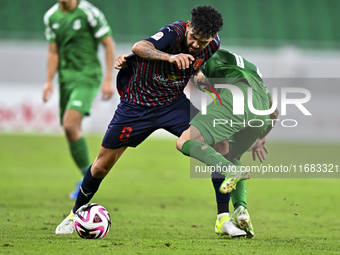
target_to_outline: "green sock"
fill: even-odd
[[[224,156],[219,153],[210,146],[204,143],[194,140],[187,140],[183,145],[181,151],[184,155],[192,157],[204,163],[208,166],[224,166],[228,167],[228,166],[232,165],[232,162],[228,161]]]
[[[239,206],[243,206],[246,208],[247,208],[246,197],[247,197],[246,190],[246,184],[245,180],[242,180],[238,182],[236,186],[236,189],[232,191],[231,196],[232,202],[235,209]],[[238,166],[242,166],[240,160],[236,160],[232,161],[233,164]]]
[[[78,140],[78,141],[70,143],[69,146],[72,157],[82,174],[83,175],[85,175],[86,172],[88,167],[89,167],[90,163],[89,155],[87,145],[85,140],[84,137],[83,137]]]

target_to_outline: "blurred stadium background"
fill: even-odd
[[[137,41],[156,33],[159,28],[174,21],[190,19],[190,10],[197,5],[212,5],[222,13],[225,24],[220,34],[222,41],[222,47],[240,55],[257,65],[266,79],[268,88],[277,87],[303,87],[311,92],[311,100],[304,105],[313,115],[305,117],[296,106],[287,106],[288,116],[280,116],[280,119],[294,119],[298,121],[298,127],[286,128],[279,124],[270,136],[273,140],[286,141],[317,141],[340,142],[340,118],[338,98],[340,91],[338,83],[340,64],[340,43],[339,18],[340,0],[300,0],[296,1],[290,0],[248,0],[238,1],[234,0],[186,1],[175,0],[171,1],[157,0],[92,0],[91,2],[103,11],[112,29],[116,45],[116,54],[129,53],[132,45]],[[48,45],[44,37],[43,15],[57,0],[0,0],[0,83],[0,133],[31,133],[35,134],[48,133],[62,134],[58,121],[58,109],[57,82],[55,81],[55,93],[52,100],[44,106],[42,102],[42,88],[45,80]],[[100,102],[99,94],[93,106],[91,117],[85,120],[84,125],[86,132],[103,134],[119,100],[117,93],[114,98],[108,102]],[[102,48],[99,56],[103,60]],[[160,131],[157,135],[166,136]]]

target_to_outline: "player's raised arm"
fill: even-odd
[[[171,63],[177,64],[178,68],[180,69],[184,69],[189,68],[189,65],[196,59],[192,56],[193,55],[180,53],[181,54],[172,55],[161,51],[155,48],[155,47],[151,42],[144,40],[143,40],[134,44],[133,49],[132,47],[132,52],[139,56],[139,57],[150,60],[160,60],[167,61]]]
[[[43,102],[47,102],[50,98],[52,96],[53,90],[53,86],[52,81],[54,76],[57,71],[57,70],[59,63],[59,59],[58,48],[57,43],[50,43],[49,45],[49,49],[47,63],[47,75],[45,84],[43,90]]]

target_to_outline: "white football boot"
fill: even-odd
[[[239,237],[243,237],[247,236],[247,233],[244,231],[238,228],[232,220],[229,213],[224,213],[222,217],[219,217],[217,218],[215,226],[215,233],[219,235],[229,235],[229,236],[234,238]]]
[[[72,234],[74,230],[74,224],[73,220],[74,218],[74,214],[71,209],[71,212],[57,227],[55,231],[55,234]]]
[[[247,233],[247,238],[253,238],[254,236],[254,229],[251,222],[250,216],[247,209],[245,207],[241,206],[240,206],[236,208],[234,212],[235,220],[237,224],[238,228],[239,227]]]

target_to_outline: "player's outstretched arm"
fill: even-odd
[[[178,68],[180,69],[184,69],[189,68],[189,66],[195,59],[192,55],[188,54],[185,54],[181,53],[176,55],[172,55],[165,52],[163,52],[155,48],[155,47],[151,42],[144,40],[143,40],[134,44],[133,49],[132,47],[132,52],[139,56],[139,57],[150,60],[158,60],[167,61],[171,63],[177,64]]]
[[[267,155],[269,152],[265,144],[266,142],[266,137],[262,137],[264,138],[258,138],[254,143],[254,144],[247,150],[252,152],[252,156],[254,161],[256,160],[256,156],[257,156],[261,163],[266,159],[264,151]]]
[[[113,69],[115,54],[115,44],[113,39],[111,36],[107,36],[100,42],[104,45],[105,49],[106,67],[106,72],[102,87],[102,98],[103,100],[107,100],[111,98],[114,92],[113,79]]]
[[[43,102],[47,102],[51,97],[53,93],[53,86],[52,81],[55,74],[57,70],[59,64],[59,60],[58,47],[56,43],[50,43],[49,45],[49,49],[47,63],[47,75],[45,84],[43,90]]]
[[[261,163],[266,159],[264,152],[268,153],[269,152],[265,144],[266,142],[266,137],[272,129],[274,126],[278,117],[279,113],[278,109],[276,107],[276,109],[270,116],[271,121],[272,119],[272,124],[268,126],[266,130],[255,142],[255,143],[247,150],[252,152],[252,156],[254,161],[256,160],[256,156],[257,156]],[[272,99],[270,99],[270,108],[272,105]]]
[[[271,115],[270,113],[270,118],[272,121],[271,125],[268,125],[266,131],[259,137],[260,139],[266,137],[275,125],[276,123],[276,119],[277,119],[279,114],[279,110],[276,108],[274,112]],[[271,97],[270,102],[270,109],[272,106],[273,101]]]

